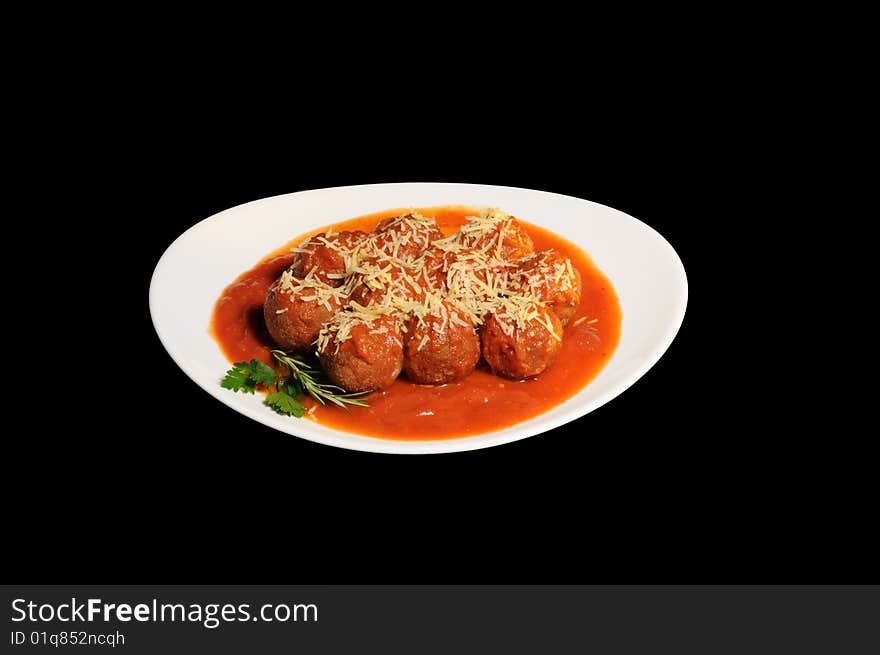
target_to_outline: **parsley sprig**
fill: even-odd
[[[272,350],[273,358],[287,370],[287,374],[280,373],[264,362],[254,359],[249,362],[236,362],[221,382],[221,386],[234,392],[255,393],[257,386],[262,386],[270,391],[264,403],[279,414],[300,417],[306,412],[305,407],[297,400],[304,395],[308,395],[324,406],[329,402],[341,407],[352,405],[365,407],[369,405],[359,398],[369,392],[347,393],[340,387],[319,381],[321,371],[311,366],[306,362],[292,355],[279,350]]]
[[[238,362],[233,364],[233,368],[228,371],[225,378],[221,381],[221,386],[235,392],[254,393],[257,385],[261,384],[267,387],[276,383],[277,375],[275,370],[270,366],[259,360],[253,359],[249,362]]]

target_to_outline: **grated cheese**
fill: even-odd
[[[334,306],[341,308],[323,328],[315,342],[320,353],[337,352],[341,344],[352,338],[352,329],[363,324],[371,335],[389,334],[399,344],[398,335],[407,331],[407,323],[413,320],[421,335],[416,350],[420,351],[434,338],[442,338],[449,329],[471,329],[481,326],[493,314],[501,331],[511,338],[516,331],[544,330],[560,341],[549,312],[554,302],[580,293],[575,271],[570,260],[552,251],[531,254],[532,242],[513,217],[497,209],[485,208],[476,216],[468,216],[458,232],[442,239],[435,220],[413,211],[382,221],[371,234],[356,239],[352,233],[328,231],[302,242],[293,252],[313,254],[316,247],[327,248],[339,254],[344,262],[344,273],[328,273],[325,279],[345,281],[335,288],[318,279],[316,268],[299,280],[287,270],[281,277],[278,288],[304,302],[318,302],[331,312]],[[507,258],[510,252],[531,253],[514,262]]]

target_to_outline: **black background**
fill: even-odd
[[[860,582],[868,549],[867,466],[847,434],[805,431],[800,416],[811,399],[785,399],[786,375],[765,352],[779,317],[764,310],[769,294],[753,254],[784,218],[742,208],[765,200],[759,153],[743,152],[738,102],[707,86],[707,72],[681,78],[662,67],[620,77],[618,93],[593,92],[585,73],[561,77],[546,68],[525,76],[491,66],[469,71],[480,82],[465,85],[453,70],[419,70],[420,85],[381,66],[340,74],[319,88],[301,72],[269,85],[239,77],[223,86],[204,86],[200,68],[186,69],[172,81],[139,69],[134,82],[110,81],[108,100],[83,123],[65,122],[54,159],[42,169],[77,192],[50,225],[70,269],[90,290],[54,289],[54,303],[68,302],[61,342],[73,345],[74,362],[48,362],[50,372],[66,371],[64,381],[38,400],[33,428],[16,433],[6,466],[14,567],[28,580],[137,580],[155,582],[462,582],[477,583]],[[146,300],[151,273],[162,252],[184,229],[222,209],[262,197],[317,187],[397,181],[456,181],[520,186],[574,195],[619,208],[656,228],[678,250],[689,276],[690,300],[683,327],[668,352],[636,385],[598,411],[553,432],[490,450],[441,456],[401,457],[344,451],[293,438],[247,420],[202,392],[172,363],[153,332]]]

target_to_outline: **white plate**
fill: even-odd
[[[437,453],[470,450],[502,444],[544,432],[590,413],[625,390],[655,364],[675,337],[685,314],[688,290],[684,268],[674,249],[653,229],[629,215],[594,202],[546,192],[508,187],[446,183],[406,183],[341,187],[306,191],[263,199],[225,210],[193,226],[172,243],[158,262],[151,281],[150,308],[154,326],[163,345],[180,368],[205,391],[242,414],[277,430],[324,444],[365,451],[389,453]],[[361,436],[323,427],[314,422],[279,416],[262,404],[262,396],[237,394],[221,388],[220,381],[229,365],[208,330],[215,301],[225,287],[269,253],[302,232],[357,216],[396,207],[425,207],[442,205],[493,206],[549,229],[581,246],[611,281],[619,297],[623,314],[622,334],[616,351],[602,372],[583,390],[549,412],[509,428],[468,438],[422,441],[393,441]]]

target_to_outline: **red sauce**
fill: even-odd
[[[561,351],[553,365],[538,377],[522,381],[510,381],[492,374],[484,361],[476,371],[461,382],[436,387],[416,385],[401,377],[388,389],[364,397],[371,407],[346,409],[318,406],[312,416],[322,425],[353,433],[389,439],[411,440],[464,437],[509,427],[550,410],[583,389],[604,367],[618,344],[621,326],[621,311],[615,292],[609,281],[582,250],[567,240],[518,218],[532,237],[536,251],[553,248],[569,257],[581,273],[583,290],[577,313],[565,329]],[[294,256],[288,249],[309,236],[327,230],[322,228],[299,236],[270,255],[227,287],[217,302],[212,320],[212,331],[224,354],[231,362],[258,359],[271,363],[271,340],[263,323],[262,306],[269,286],[292,262]],[[445,235],[453,233],[474,210],[466,207],[451,206],[419,209],[425,215],[434,216]],[[336,231],[358,229],[369,232],[381,219],[399,215],[409,209],[398,208],[333,224]]]

